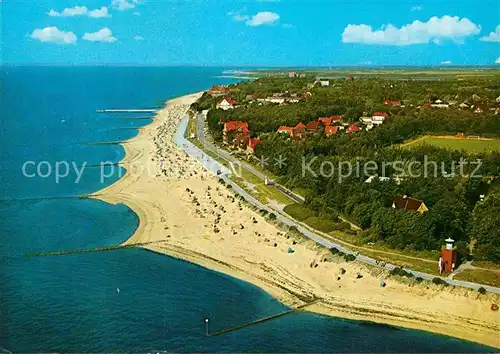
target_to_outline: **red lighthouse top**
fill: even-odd
[[[450,273],[454,271],[456,265],[457,255],[456,250],[454,246],[454,240],[450,238],[445,239],[446,245],[441,251],[441,256],[439,262],[439,270],[440,274],[444,272],[446,273]]]

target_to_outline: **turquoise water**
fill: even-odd
[[[124,205],[112,205],[99,201],[74,197],[98,190],[118,179],[123,170],[117,169],[101,182],[99,167],[85,167],[78,184],[74,170],[57,183],[53,176],[29,178],[23,175],[22,166],[27,161],[39,162],[45,159],[52,167],[58,161],[74,162],[76,166],[97,164],[103,161],[119,162],[123,157],[123,149],[117,145],[91,145],[87,143],[125,139],[137,134],[135,128],[148,121],[123,119],[126,115],[97,114],[95,110],[101,108],[132,108],[157,106],[168,98],[207,88],[214,84],[230,83],[230,79],[216,79],[224,69],[214,68],[194,68],[8,67],[3,69],[0,186],[0,311],[1,317],[0,346],[14,352],[142,352],[149,351],[196,352],[487,352],[491,348],[428,333],[303,313],[297,313],[221,336],[209,338],[205,336],[203,319],[210,316],[212,332],[282,311],[285,307],[262,291],[252,285],[191,264],[139,249],[135,249],[54,257],[24,257],[25,253],[86,248],[117,244],[127,239],[137,227],[137,216]]]

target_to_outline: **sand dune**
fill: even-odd
[[[123,145],[127,155],[122,163],[127,170],[126,175],[118,182],[96,193],[96,197],[111,203],[124,203],[136,212],[141,222],[135,233],[126,243],[158,241],[155,245],[146,247],[154,251],[193,262],[255,284],[290,307],[318,298],[322,301],[307,309],[320,313],[347,318],[372,321],[440,333],[500,348],[500,313],[489,310],[491,302],[499,303],[498,295],[491,294],[481,295],[471,290],[451,287],[445,290],[432,284],[417,285],[390,277],[384,270],[365,266],[356,262],[347,263],[340,258],[331,256],[328,251],[312,243],[278,228],[238,199],[232,191],[217,182],[217,178],[204,173],[200,165],[175,146],[172,137],[178,124],[192,102],[198,98],[200,93],[169,101],[167,107],[159,112],[154,122],[141,130],[140,134]],[[381,280],[385,280],[387,287],[380,287]],[[290,247],[294,253],[287,252]]]

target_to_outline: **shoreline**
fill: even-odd
[[[500,314],[489,309],[489,304],[500,299],[496,294],[479,295],[476,291],[458,288],[444,289],[434,285],[424,286],[401,282],[387,276],[387,272],[354,262],[346,263],[319,248],[311,241],[304,241],[284,233],[260,215],[239,202],[232,192],[221,185],[215,177],[204,174],[201,165],[177,147],[172,140],[178,125],[191,104],[202,93],[197,93],[169,100],[166,107],[158,111],[152,123],[142,127],[137,135],[121,145],[125,151],[125,158],[119,163],[127,170],[124,176],[112,185],[93,193],[90,197],[114,204],[123,203],[136,213],[139,223],[133,235],[123,243],[158,242],[144,248],[224,273],[257,286],[287,306],[296,306],[319,297],[320,302],[308,308],[310,312],[349,319],[374,322],[441,334],[499,348]],[[133,170],[134,165],[141,167],[148,166],[148,170],[141,173]],[[386,288],[380,287],[380,280],[386,280]],[[295,251],[288,253],[289,246]],[[359,272],[363,278],[356,278]]]

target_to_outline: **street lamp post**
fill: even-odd
[[[205,322],[206,336],[209,336],[209,319],[207,318],[205,318]]]

